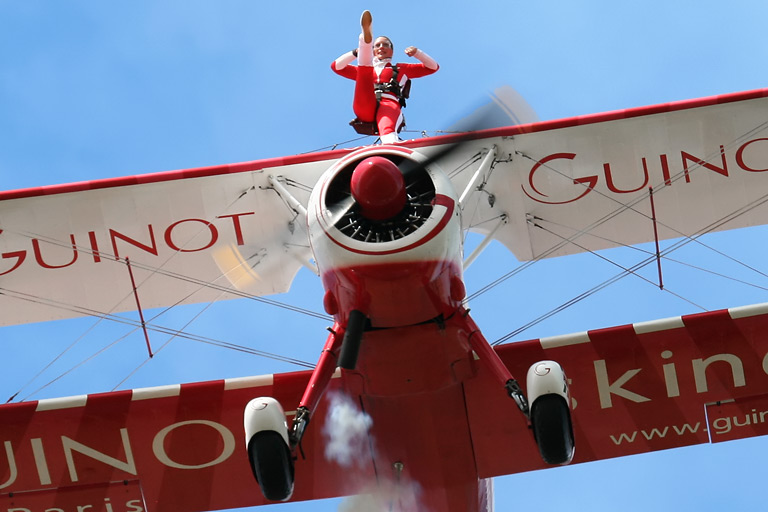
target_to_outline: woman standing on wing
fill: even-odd
[[[432,74],[439,69],[437,62],[424,52],[412,46],[405,49],[406,54],[419,60],[419,64],[400,63],[392,64],[393,44],[389,38],[381,36],[373,40],[372,29],[372,17],[370,11],[364,11],[361,18],[361,30],[358,48],[339,57],[330,65],[335,73],[356,81],[353,105],[353,109],[358,121],[374,124],[383,144],[387,144],[399,141],[398,133],[404,125],[404,119],[401,111],[407,97],[411,78],[418,78]],[[357,66],[350,65],[355,58],[359,61]]]

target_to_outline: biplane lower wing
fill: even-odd
[[[135,390],[6,405],[0,408],[2,440],[4,447],[0,471],[0,505],[33,510],[27,503],[38,504],[40,489],[62,488],[62,495],[50,494],[46,505],[72,510],[74,505],[99,507],[109,497],[113,510],[184,511],[214,510],[255,505],[266,503],[251,472],[243,441],[243,411],[250,400],[259,396],[272,396],[286,404],[298,403],[311,372],[298,372],[286,374]],[[318,419],[316,427],[309,432],[303,447],[307,458],[298,464],[300,478],[293,498],[299,500],[337,496],[356,491],[345,487],[348,481],[338,478],[341,468],[323,457],[322,422]],[[134,492],[118,503],[114,497],[115,485],[119,490],[123,482],[136,482]],[[100,492],[94,492],[93,485],[101,485]]]
[[[611,458],[696,444],[745,438],[768,433],[768,337],[768,304],[763,304],[597,330],[577,334],[503,345],[496,349],[514,375],[522,375],[531,361],[553,359],[561,362],[571,383],[574,431],[576,446],[575,463]],[[491,476],[544,468],[533,443],[499,441],[519,433],[516,429],[505,425],[514,425],[515,413],[503,409],[504,398],[476,391],[470,382],[467,402],[474,438],[484,440],[475,444],[480,476]],[[484,419],[488,410],[497,411],[499,421],[487,424]]]
[[[165,387],[5,405],[0,408],[0,505],[32,510],[26,503],[98,505],[108,500],[115,510],[156,510],[197,511],[264,504],[248,464],[242,432],[242,413],[246,403],[256,396],[273,396],[285,405],[298,403],[311,372],[296,373]],[[768,433],[768,379],[765,362],[768,358],[768,305],[758,305],[499,346],[496,350],[515,375],[523,375],[536,360],[551,359],[561,360],[571,382],[577,463],[708,442],[717,442]],[[382,396],[356,394],[353,375],[344,373],[334,380],[303,441],[304,456],[297,459],[294,500],[315,499],[370,491],[372,482],[384,482],[384,468],[376,466],[378,453],[401,451],[406,461],[423,460],[426,471],[410,475],[427,493],[436,491],[426,478],[445,486],[444,495],[459,488],[463,494],[485,490],[483,478],[544,468],[525,421],[504,393],[478,365],[473,378],[471,368],[452,369],[463,374],[462,383],[429,393]],[[326,458],[329,399],[344,387],[373,422],[365,442],[354,445],[354,461]]]

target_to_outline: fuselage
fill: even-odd
[[[476,328],[461,303],[465,296],[462,272],[463,247],[458,196],[446,174],[433,164],[419,171],[405,171],[408,200],[404,209],[391,219],[375,221],[364,218],[357,206],[350,206],[347,184],[357,164],[372,155],[384,156],[401,165],[404,160],[420,163],[426,157],[408,148],[386,146],[362,149],[337,162],[321,178],[309,201],[308,218],[311,244],[325,290],[324,307],[343,329],[352,311],[362,311],[370,322],[363,336],[357,368],[342,371],[343,388],[358,401],[362,409],[373,419],[370,437],[378,490],[386,494],[387,505],[401,511],[434,510],[470,512],[492,510],[491,484],[477,475],[462,383],[479,372],[469,340]]]

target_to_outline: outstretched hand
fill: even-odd
[[[413,46],[409,46],[404,50],[407,55],[411,57],[413,57],[416,53],[418,50],[419,49]]]

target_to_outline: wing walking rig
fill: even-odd
[[[467,310],[463,272],[493,239],[502,243],[520,260],[531,260],[765,223],[768,194],[768,89],[556,121],[532,123],[405,142],[219,166],[0,193],[0,324],[8,325],[90,315],[110,318],[120,311],[286,292],[302,265],[320,276],[324,290],[323,305],[334,320],[316,368],[311,371],[10,404],[0,407],[0,504],[12,510],[58,510],[77,505],[129,511],[200,511],[365,493],[397,510],[491,511],[492,476],[693,444],[764,434],[768,405],[765,364],[768,307],[757,306],[491,347]],[[325,457],[323,430],[338,428],[326,413],[343,398],[367,423],[364,442],[346,439],[355,450],[352,461]],[[468,229],[485,236],[473,254],[464,255],[463,238]]]

